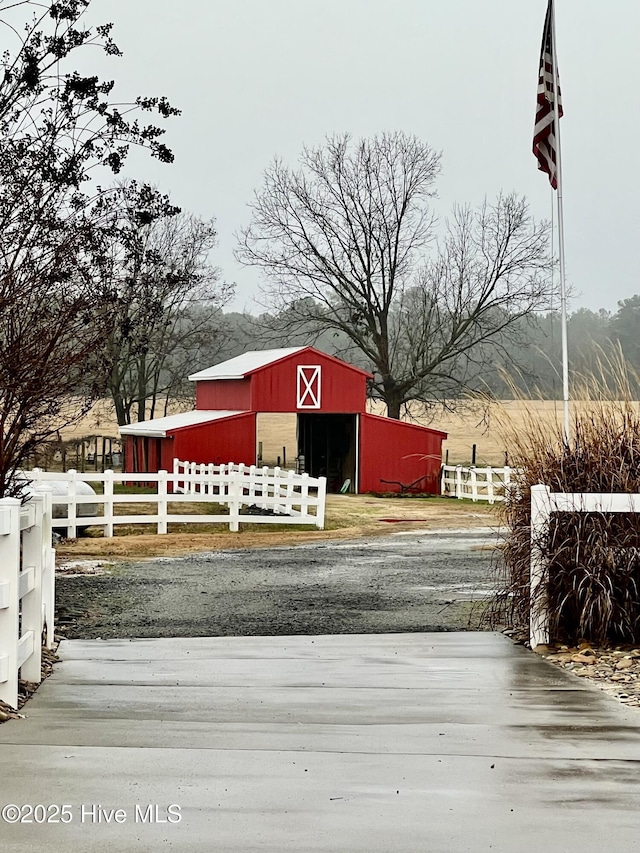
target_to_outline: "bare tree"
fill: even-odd
[[[131,203],[137,194],[128,187],[129,203],[124,216],[125,222],[112,241],[108,285],[116,294],[113,304],[116,322],[107,343],[107,357],[111,365],[109,388],[120,424],[142,421],[155,415],[158,402],[162,401],[165,414],[168,402],[183,393],[185,375],[193,369],[194,354],[205,337],[209,344],[217,335],[221,308],[233,294],[233,286],[220,280],[219,271],[210,263],[210,253],[216,242],[214,220],[206,221],[171,207],[165,198],[159,216],[140,217],[140,205]]]
[[[0,2],[0,23],[16,37],[15,49],[3,54],[4,75],[0,81],[0,425],[0,494],[16,493],[20,488],[15,472],[31,449],[81,414],[104,389],[98,380],[107,374],[95,367],[103,352],[103,341],[113,328],[114,318],[109,308],[113,294],[104,288],[99,266],[114,220],[113,211],[122,201],[120,190],[89,189],[92,172],[106,176],[123,168],[130,145],[143,146],[162,161],[171,162],[172,154],[160,141],[162,129],[137,123],[139,110],[154,110],[164,117],[178,113],[162,98],[141,98],[129,106],[112,102],[113,84],[66,69],[73,56],[84,47],[98,46],[111,56],[120,54],[110,35],[111,24],[93,29],[83,26],[82,16],[90,0],[61,0],[57,2]]]
[[[18,163],[12,175],[6,175],[3,162],[0,173],[5,179],[0,185],[0,365],[0,495],[20,490],[14,474],[29,454],[48,437],[83,414],[95,399],[102,394],[106,363],[102,356],[104,337],[111,330],[114,320],[109,305],[111,294],[103,288],[96,260],[101,255],[105,235],[109,229],[109,218],[103,210],[78,211],[74,217],[56,207],[59,199],[55,194],[37,209],[31,190],[39,196],[42,186],[34,178],[29,188],[23,187],[19,200],[12,195],[21,175]]]
[[[546,281],[548,233],[547,224],[533,221],[525,199],[509,194],[475,209],[456,207],[439,244],[434,238],[434,219],[429,202],[439,170],[440,156],[418,139],[394,132],[353,144],[347,135],[328,139],[324,147],[303,150],[300,170],[289,170],[276,160],[266,172],[262,189],[254,196],[252,223],[241,233],[238,260],[262,268],[269,280],[267,303],[286,318],[286,332],[290,336],[299,328],[313,326],[319,333],[330,328],[347,337],[349,350],[357,352],[374,373],[372,392],[386,403],[389,416],[399,418],[402,405],[411,400],[435,401],[459,394],[460,388],[481,371],[488,344],[499,347],[520,318],[544,304],[549,295]]]

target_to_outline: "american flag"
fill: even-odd
[[[554,105],[553,53],[555,46],[553,42],[553,0],[549,0],[542,40],[538,89],[537,96],[537,107],[533,143],[533,152],[538,161],[538,168],[547,173],[552,187],[557,190],[557,145],[555,124],[556,120]],[[563,113],[559,80],[557,80],[557,102],[558,118],[562,117]]]

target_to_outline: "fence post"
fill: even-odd
[[[493,470],[491,466],[487,466],[486,469],[487,491],[489,505],[495,503],[495,498],[493,476]]]
[[[69,476],[68,489],[67,518],[67,537],[72,539],[77,537],[77,475],[78,473],[76,469],[71,469],[67,472]]]
[[[325,517],[326,493],[326,485],[327,481],[326,477],[320,477],[318,480],[318,489],[317,496],[318,502],[316,512],[316,527],[319,529],[324,529]],[[308,506],[304,508],[302,506],[301,510],[306,509],[308,513]],[[308,487],[307,489],[307,496],[308,494]]]
[[[472,501],[477,502],[478,498],[477,471],[472,467],[470,470],[470,479],[471,497]]]
[[[231,532],[239,532],[240,502],[240,489],[241,485],[239,475],[231,471],[228,475],[228,487],[227,491],[228,495],[229,515],[229,528]]]
[[[504,487],[504,499],[507,500],[508,496],[509,488],[511,481],[511,470],[509,466],[505,464],[504,469],[503,481]]]
[[[462,469],[462,465],[457,465],[455,469],[455,484],[454,489],[455,497],[459,498],[463,497],[463,490]]]
[[[541,538],[549,521],[551,505],[550,490],[546,485],[533,485],[531,489],[531,513],[530,542],[531,546],[530,567],[530,645],[532,649],[541,644],[548,644],[549,639],[548,599],[545,578],[546,571],[545,558],[541,545]]]
[[[157,494],[158,498],[157,523],[157,534],[167,534],[168,530],[168,522],[167,518],[168,512],[168,502],[167,498],[168,490],[167,486],[168,480],[168,473],[165,469],[158,470],[158,489]]]
[[[280,500],[280,487],[281,469],[279,465],[274,468],[273,483],[273,496],[274,500],[272,508],[274,513],[282,514],[283,510],[283,506],[275,501]]]
[[[308,500],[309,496],[309,475],[305,472],[300,476],[301,516],[309,516],[309,504]],[[319,478],[319,482],[324,479],[325,494],[326,492],[326,478]],[[320,484],[318,487],[318,500],[320,500]],[[324,510],[323,512],[323,525],[324,523]],[[317,511],[319,513],[319,505]]]
[[[0,699],[17,708],[18,692],[18,648],[19,616],[19,572],[21,539],[20,530],[20,500],[15,498],[2,498],[0,502]]]
[[[294,499],[295,491],[295,474],[291,469],[288,473],[287,478],[286,499],[287,503],[286,505],[287,511],[291,514],[293,514]]]
[[[248,497],[249,505],[255,505],[256,485],[256,465],[251,465],[249,469],[248,490]]]
[[[41,683],[41,637],[43,624],[42,609],[42,583],[44,550],[43,545],[43,524],[44,496],[36,493],[30,499],[28,504],[34,508],[34,524],[22,532],[22,566],[19,581],[27,587],[23,591],[21,607],[21,637],[31,632],[33,639],[32,653],[24,662],[21,668],[22,679],[34,683]]]
[[[51,547],[52,537],[52,487],[43,484],[38,487],[38,492],[42,495],[43,501],[42,534],[43,569],[42,578],[42,617],[45,634],[45,644],[48,649],[53,648],[54,641],[55,597],[55,550]]]
[[[104,500],[103,510],[104,522],[104,536],[110,538],[114,536],[114,472],[111,468],[104,471],[104,490],[103,494]]]

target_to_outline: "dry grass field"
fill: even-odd
[[[416,408],[412,413],[412,421],[449,433],[442,452],[449,450],[449,464],[470,463],[472,456],[472,446],[476,444],[476,464],[503,466],[505,461],[505,452],[509,451],[502,436],[502,430],[507,419],[518,429],[523,429],[530,416],[551,426],[562,422],[562,401],[518,400],[508,400],[491,406],[484,412],[479,406],[475,411],[468,409],[458,414],[447,412],[438,414],[433,418]],[[262,443],[263,464],[276,465],[278,456],[290,465],[296,455],[296,414],[264,414],[258,414],[258,441]],[[96,405],[85,418],[72,427],[61,430],[61,437],[65,440],[72,440],[91,435],[118,437],[118,430],[113,407],[106,401]],[[376,414],[384,414],[384,408],[378,405],[370,405],[369,410]]]
[[[479,409],[475,412],[464,412],[460,414],[446,413],[431,425],[448,433],[448,439],[443,445],[443,453],[449,450],[449,464],[467,464],[471,462],[473,445],[476,444],[476,466],[503,466],[505,462],[505,453],[510,454],[502,433],[506,426],[521,433],[529,419],[533,418],[539,423],[547,424],[551,431],[563,422],[563,401],[519,400],[506,400],[489,407],[485,413]]]
[[[449,464],[471,464],[473,445],[476,444],[476,466],[504,466],[506,453],[510,452],[503,436],[505,427],[520,432],[526,427],[527,422],[533,418],[539,423],[547,424],[551,430],[557,425],[562,424],[563,414],[563,401],[521,400],[505,400],[486,406],[467,404],[457,413],[449,412],[426,413],[422,407],[414,406],[411,410],[411,421],[448,433],[448,438],[443,444],[443,462],[448,450]],[[384,407],[370,405],[369,410],[376,414],[384,414]]]

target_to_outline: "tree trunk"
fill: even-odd
[[[400,411],[403,400],[399,397],[393,396],[389,396],[386,400],[388,410],[386,415],[390,418],[400,420]]]
[[[137,378],[138,392],[137,390],[138,397],[137,401],[138,415],[138,422],[143,422],[146,418],[147,388],[147,369],[146,356],[144,353],[139,356],[137,367],[138,373]]]
[[[130,422],[130,414],[120,393],[112,388],[112,397],[116,411],[117,421],[119,426],[129,424]]]

